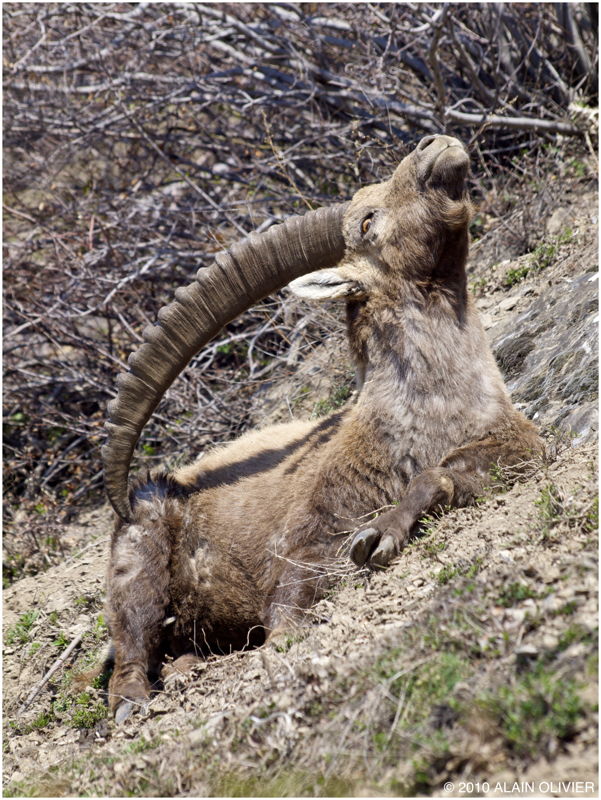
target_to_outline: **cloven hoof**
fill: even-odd
[[[144,713],[147,711],[149,703],[149,699],[141,700],[125,699],[115,708],[114,719],[116,725],[120,725],[132,717],[136,713]]]

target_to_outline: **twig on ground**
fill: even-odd
[[[17,712],[21,714],[28,708],[52,676],[66,661],[74,650],[82,641],[85,635],[86,630],[76,636],[61,655],[56,660],[40,681],[35,685],[26,699]]]

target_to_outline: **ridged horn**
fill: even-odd
[[[146,327],[143,333],[144,342],[128,359],[129,371],[117,376],[118,394],[108,405],[107,442],[102,448],[105,487],[112,506],[124,521],[131,520],[128,481],[129,466],[141,431],[168,388],[193,357],[228,323],[261,299],[302,275],[315,270],[334,266],[344,255],[342,219],[348,203],[325,207],[301,216],[294,216],[260,234],[254,233],[217,256],[211,266],[199,270],[193,283],[175,292],[175,301],[160,310],[157,324]]]

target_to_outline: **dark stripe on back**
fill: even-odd
[[[297,471],[303,462],[305,457],[309,451],[317,448],[328,441],[336,432],[340,426],[341,421],[346,411],[342,411],[329,416],[306,437],[307,450],[300,454],[284,471],[284,475],[290,475]]]
[[[244,478],[250,477],[275,468],[305,444],[310,444],[311,448],[327,442],[335,432],[345,411],[328,416],[306,435],[282,447],[265,450],[235,463],[203,472],[192,486],[179,484],[172,475],[166,472],[149,473],[132,488],[130,500],[133,508],[137,500],[148,501],[154,498],[184,498],[197,491],[235,483]],[[286,475],[295,471],[302,462],[304,453],[286,471]]]

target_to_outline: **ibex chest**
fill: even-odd
[[[408,329],[398,350],[393,349],[369,369],[359,405],[365,417],[379,418],[392,462],[401,466],[405,473],[418,472],[439,462],[450,450],[486,435],[493,426],[504,404],[508,401],[502,380],[480,326],[458,330],[456,326],[440,323],[425,330],[423,321]]]

